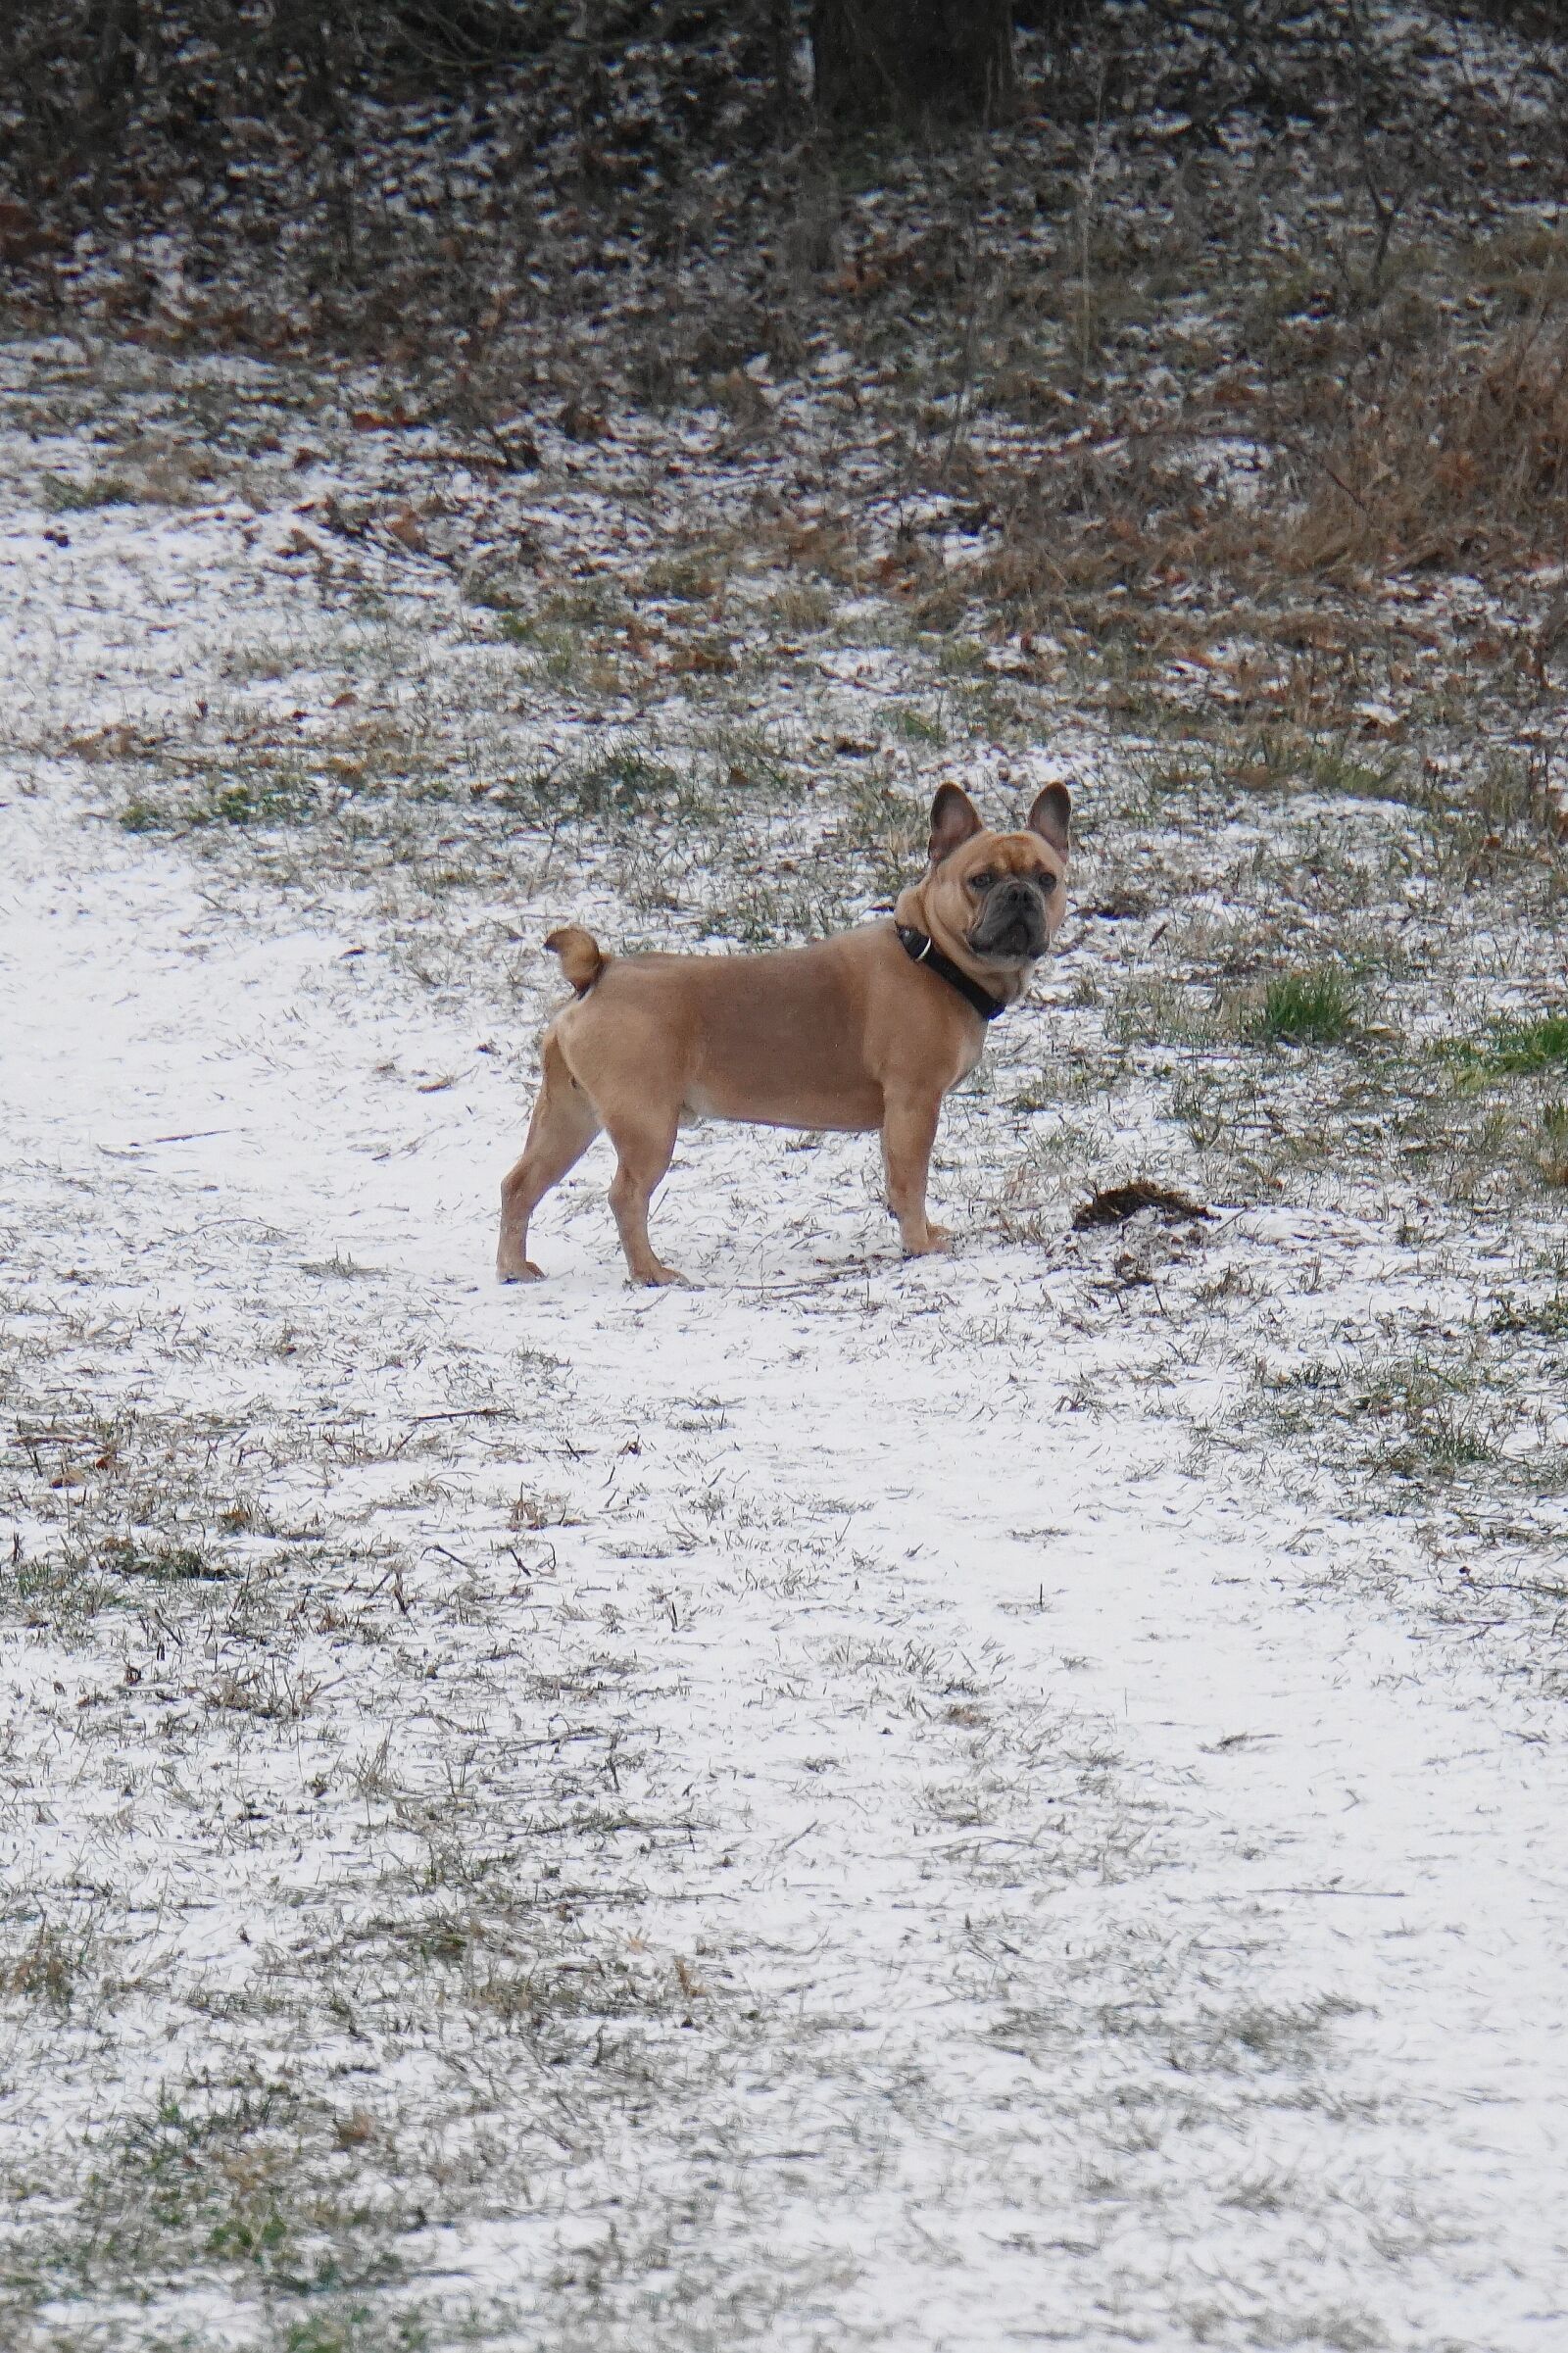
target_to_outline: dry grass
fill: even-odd
[[[1538,320],[1474,352],[1444,345],[1412,359],[1396,355],[1367,391],[1336,386],[1321,420],[1321,445],[1303,460],[1309,482],[1303,508],[1279,551],[1286,568],[1329,579],[1380,568],[1460,567],[1478,562],[1519,564],[1561,549],[1568,522],[1568,329]]]
[[[1216,416],[1213,386],[1203,388],[1172,420],[1137,433],[1110,431],[1044,450],[1014,485],[999,545],[974,567],[972,588],[1023,622],[1088,597],[1167,592],[1189,582],[1230,582],[1258,598],[1280,597],[1298,580],[1357,587],[1393,571],[1524,565],[1561,548],[1568,525],[1568,329],[1540,322],[1478,347],[1452,336],[1393,345],[1372,375],[1316,371],[1265,399],[1233,382],[1238,416]],[[1217,473],[1214,441],[1219,431],[1247,434],[1246,471]]]

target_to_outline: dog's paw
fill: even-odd
[[[497,1272],[498,1280],[504,1284],[544,1279],[542,1269],[533,1261],[524,1259],[514,1264],[502,1265],[498,1263]]]
[[[927,1227],[925,1237],[919,1241],[906,1237],[904,1243],[905,1254],[911,1256],[949,1253],[953,1246],[953,1237],[950,1229],[933,1223]]]
[[[628,1276],[628,1284],[632,1287],[660,1288],[666,1287],[696,1288],[691,1280],[678,1271],[655,1260],[651,1266]]]

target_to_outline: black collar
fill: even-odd
[[[928,935],[914,927],[896,923],[895,928],[902,947],[912,961],[922,965],[956,991],[988,1022],[1001,1015],[1007,1007],[961,970],[935,945]]]

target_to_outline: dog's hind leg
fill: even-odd
[[[522,1154],[504,1180],[496,1271],[503,1281],[538,1279],[542,1271],[527,1257],[527,1225],[541,1199],[571,1169],[597,1135],[601,1122],[588,1096],[572,1077],[558,1041],[547,1037],[542,1054],[543,1077]]]
[[[650,1199],[668,1169],[676,1135],[676,1117],[652,1107],[630,1113],[619,1111],[606,1123],[620,1162],[610,1190],[610,1202],[616,1221],[632,1282],[656,1287],[681,1283],[686,1279],[655,1255],[649,1240],[647,1222]]]

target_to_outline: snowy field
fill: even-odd
[[[550,441],[525,478],[467,469],[436,431],[377,429],[355,384],[55,345],[5,351],[0,924],[5,1175],[4,1921],[0,1938],[4,2342],[29,2353],[443,2349],[976,2353],[1028,2344],[1551,2353],[1568,2343],[1568,1867],[1561,1692],[1565,1281],[1552,1084],[1495,1048],[1560,995],[1560,851],[1492,813],[1412,790],[1242,789],[1118,721],[1035,648],[934,650],[874,596],[801,586],[716,464],[725,418]],[[1062,950],[947,1114],[933,1183],[956,1254],[905,1266],[878,1196],[874,1141],[704,1127],[684,1136],[653,1231],[697,1289],[625,1289],[598,1146],[535,1223],[543,1286],[493,1283],[496,1192],[525,1124],[553,921],[721,949],[863,916],[906,871],[932,782],[956,774],[999,816],[1055,773],[1077,780],[1085,833]],[[1266,1034],[1269,973],[1348,969],[1355,1019],[1318,1046]],[[1093,1191],[1145,1173],[1210,1213],[1074,1227]],[[527,593],[497,594],[494,567],[524,546]]]

